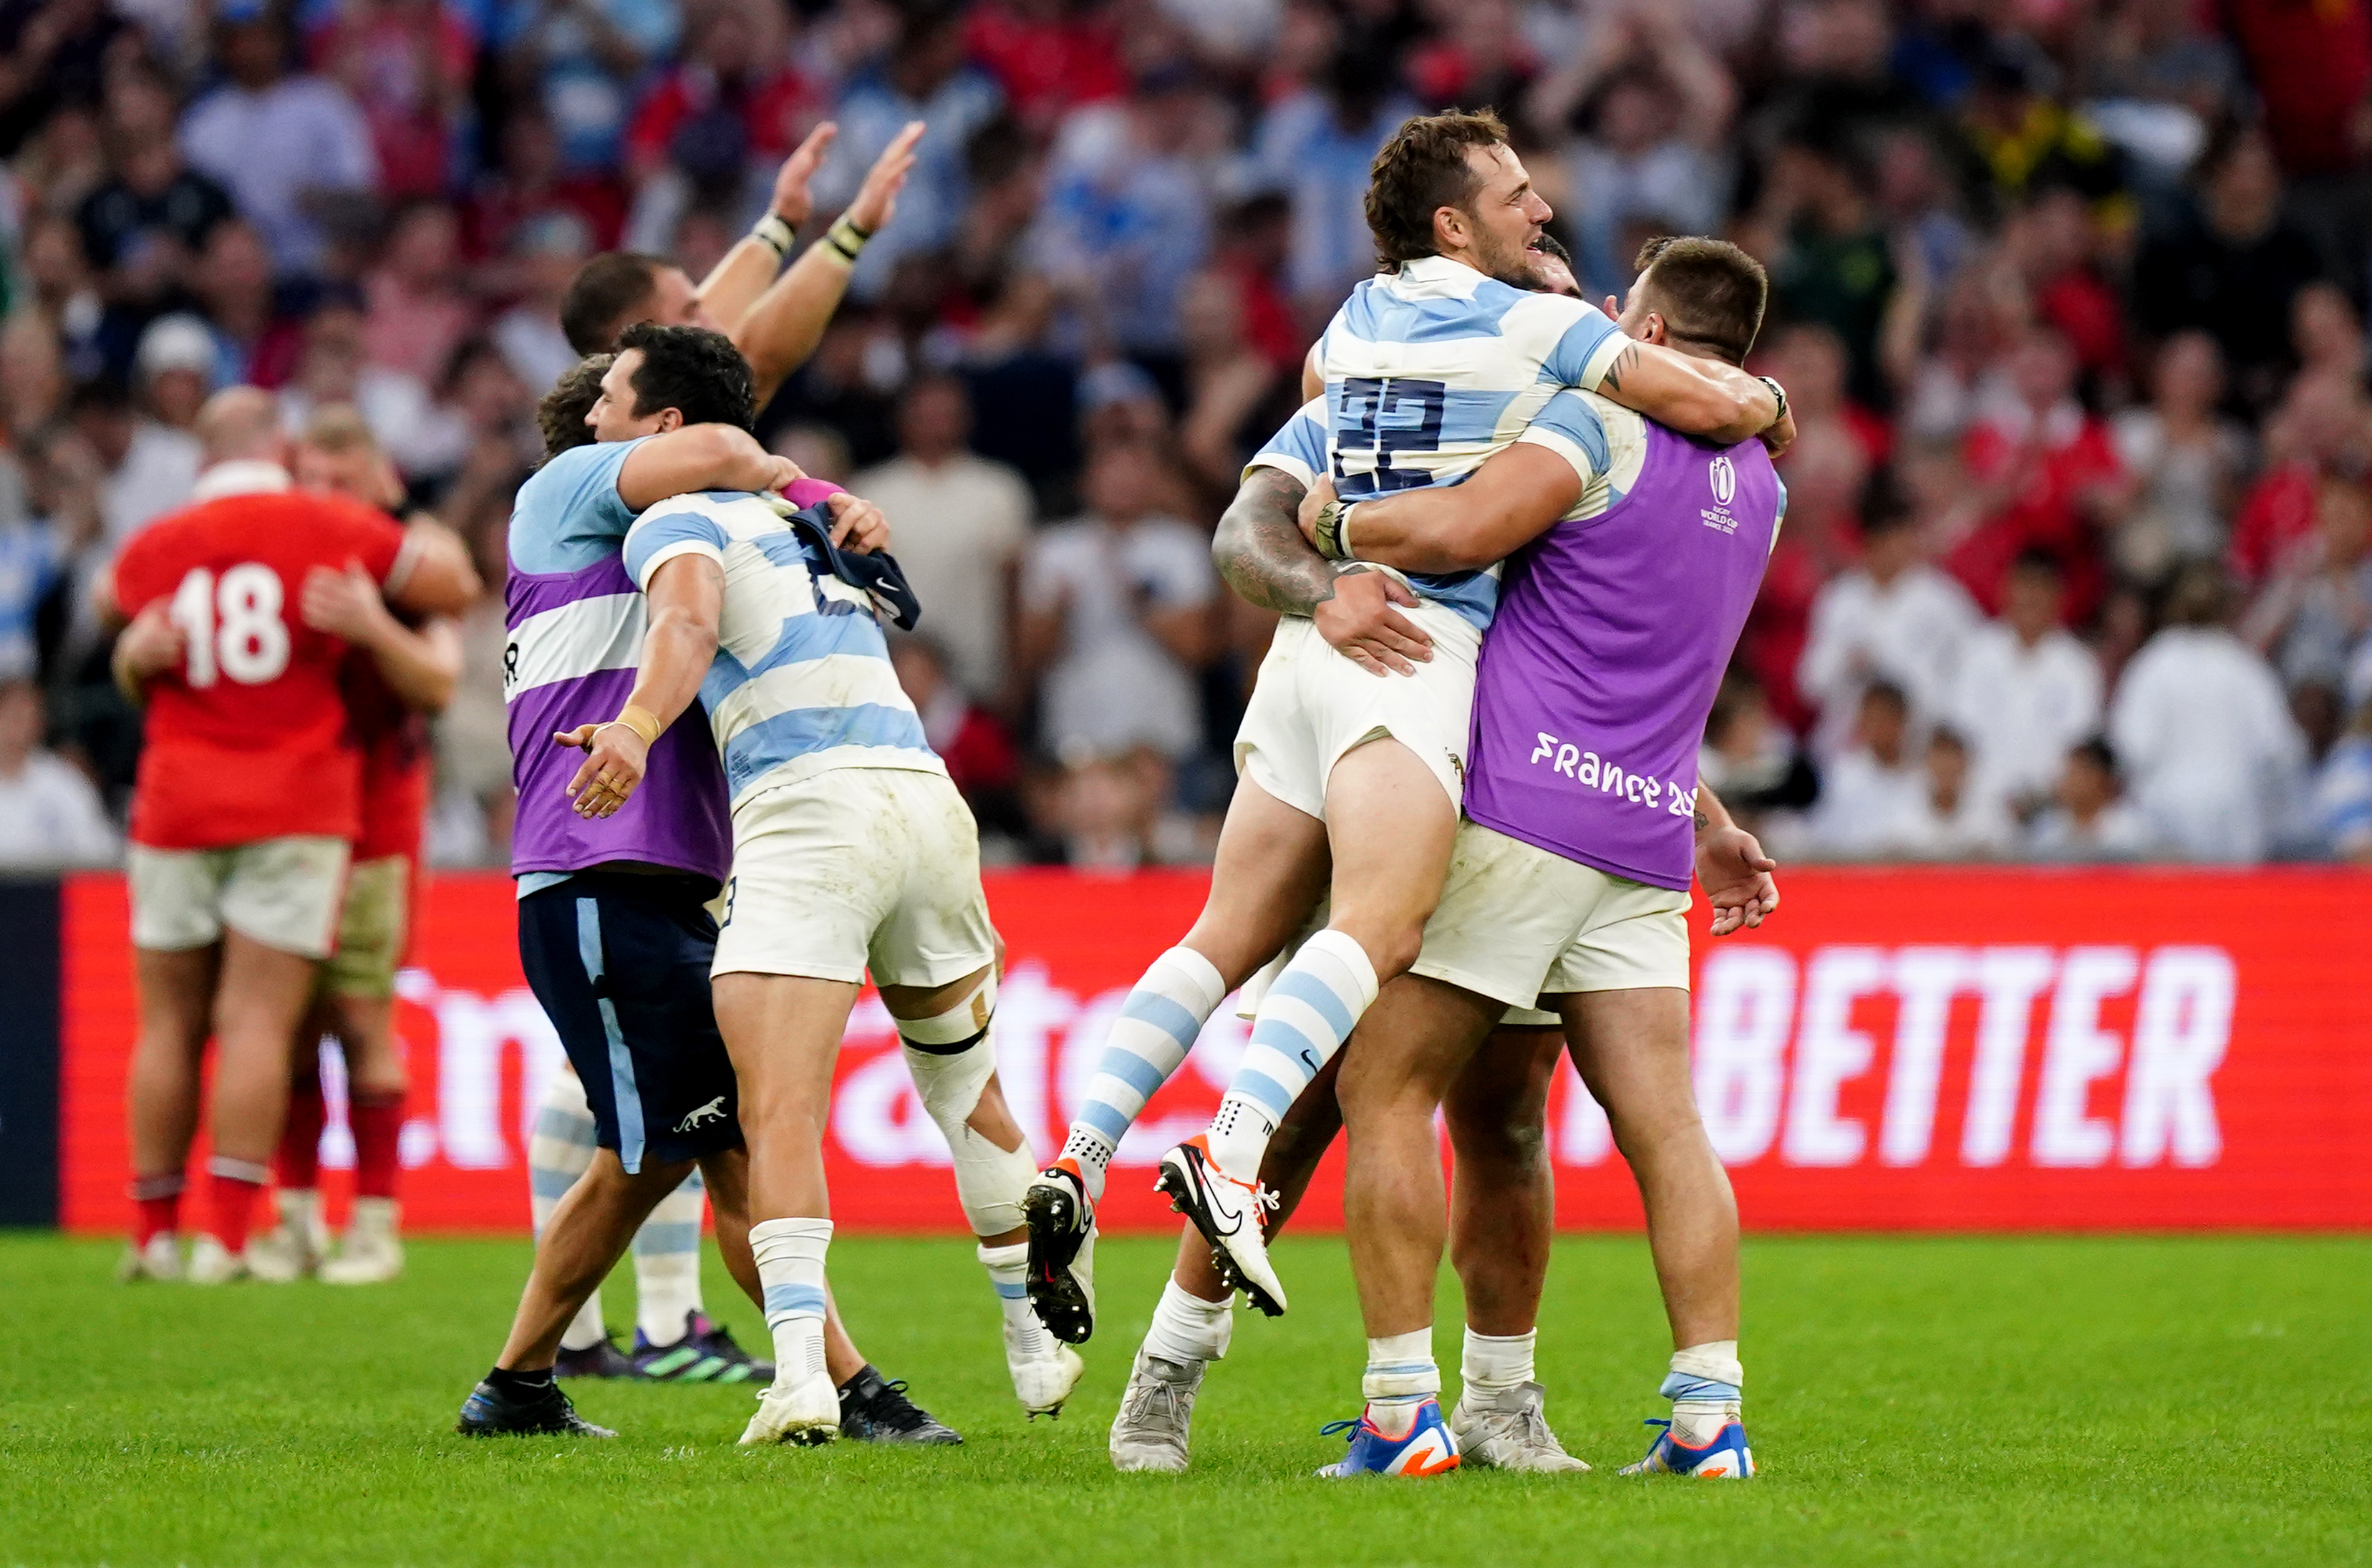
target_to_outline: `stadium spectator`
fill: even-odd
[[[118,384],[97,380],[76,389],[67,414],[78,435],[97,456],[104,470],[100,496],[105,537],[110,548],[119,548],[153,519],[186,502],[198,473],[197,443],[185,432],[172,429],[141,414],[128,392]]]
[[[1863,524],[1861,564],[1829,580],[1815,600],[1796,681],[1799,691],[1820,711],[1815,733],[1815,755],[1840,752],[1857,724],[1863,689],[1873,680],[1885,679],[1909,698],[1914,731],[1948,714],[1965,643],[1980,623],[1967,593],[1928,561],[1923,531],[1899,497],[1879,497]]]
[[[390,220],[381,253],[383,259],[363,282],[367,316],[363,350],[370,362],[427,381],[440,376],[453,351],[474,324],[479,311],[459,287],[459,225],[452,207],[438,201],[418,200],[401,208]]]
[[[1788,511],[1741,641],[1739,657],[1760,680],[1784,721],[1798,731],[1808,728],[1820,712],[1809,697],[1797,690],[1797,675],[1808,644],[1813,608],[1826,582],[1853,560],[1858,514],[1871,469],[1860,447],[1843,430],[1817,426],[1801,436],[1784,464],[1783,478],[1788,488]]]
[[[2359,706],[2348,728],[2323,762],[2315,780],[2313,804],[2320,848],[2334,859],[2372,865],[2372,700]]]
[[[2127,666],[2110,710],[2109,737],[2131,779],[2134,800],[2157,834],[2192,859],[2240,864],[2261,863],[2285,842],[2301,794],[2305,747],[2273,668],[2227,628],[2230,590],[2217,566],[2197,564],[2179,574],[2169,594],[2167,623]]]
[[[1963,861],[1995,858],[2012,846],[2016,836],[2014,824],[2000,802],[1971,787],[1971,766],[1968,743],[1949,726],[1938,726],[1930,733],[1924,749],[1923,784],[1914,807],[1893,827],[1882,848],[1917,859]]]
[[[467,110],[477,43],[472,29],[458,9],[439,0],[343,0],[327,24],[308,41],[317,67],[344,88],[368,125],[378,165],[377,193],[399,201],[438,195],[450,184],[456,135]]]
[[[1726,677],[1712,706],[1699,759],[1699,781],[1715,791],[1738,821],[1773,846],[1794,837],[1796,818],[1818,797],[1819,780],[1791,733],[1778,719],[1760,681],[1740,668]]]
[[[2372,630],[2372,494],[2359,482],[2333,478],[2323,481],[2316,498],[2316,535],[2287,556],[2243,619],[2242,635],[2253,646],[2272,657],[2287,687],[2336,689],[2345,680],[2352,655]]]
[[[1041,533],[1023,569],[1017,656],[1024,671],[1043,677],[1041,735],[1049,750],[1062,758],[1112,758],[1140,746],[1170,760],[1198,749],[1204,739],[1193,674],[1212,652],[1212,610],[1218,593],[1206,532],[1156,509],[1165,478],[1154,449],[1140,443],[1115,443],[1091,456],[1082,484],[1087,515]]]
[[[1807,829],[1809,846],[1822,855],[1864,857],[1900,851],[1908,825],[1926,810],[1928,782],[1913,757],[1911,706],[1905,691],[1888,680],[1869,681],[1857,699],[1852,745],[1821,772],[1819,801]]]
[[[994,715],[965,694],[938,644],[928,636],[912,633],[891,644],[891,657],[901,689],[915,705],[926,737],[986,832],[1012,833],[1021,826],[1016,792],[1020,779],[1020,756],[1010,734]]]
[[[46,715],[38,687],[19,674],[0,682],[0,869],[17,871],[110,864],[122,848],[97,791],[84,772],[40,746]]]
[[[1755,243],[1765,248],[1774,315],[1785,320],[1820,322],[1834,331],[1846,349],[1849,362],[1848,388],[1853,397],[1878,408],[1892,401],[1880,367],[1880,338],[1897,279],[1890,244],[1873,199],[1873,181],[1856,146],[1832,128],[1795,131],[1773,154],[1760,203],[1750,221]]]
[[[65,575],[72,521],[53,515],[63,484],[50,470],[52,438],[35,449],[15,455],[18,460],[0,463],[0,682],[36,679],[41,672],[41,647],[38,617],[43,603]]]
[[[935,653],[958,687],[974,702],[1016,707],[1017,693],[1010,689],[1010,617],[1017,564],[1029,538],[1034,508],[1028,487],[1016,471],[971,451],[971,403],[962,380],[942,375],[920,377],[909,388],[898,409],[899,456],[855,476],[850,487],[881,507],[891,523],[895,553],[925,610]]]
[[[1366,44],[1348,41],[1336,48],[1319,82],[1303,85],[1270,104],[1255,130],[1249,157],[1250,184],[1285,195],[1294,215],[1286,268],[1287,285],[1305,325],[1314,328],[1330,316],[1349,287],[1372,271],[1372,242],[1364,218],[1364,197],[1372,159],[1400,123],[1417,110],[1413,101],[1396,90],[1390,59]]]
[[[992,0],[971,8],[964,37],[970,55],[994,76],[1020,122],[1041,138],[1048,137],[1081,106],[1109,102],[1127,95],[1129,81],[1119,34],[1119,20],[1112,11],[1069,0]]]
[[[230,191],[240,215],[264,237],[276,273],[308,274],[321,268],[330,239],[320,215],[335,197],[365,197],[376,187],[380,172],[368,122],[349,95],[329,78],[288,73],[287,41],[274,15],[257,0],[232,0],[219,11],[220,57],[227,80],[192,106],[180,125],[180,145],[192,165]]]
[[[2157,844],[2148,822],[2122,795],[2122,781],[2114,753],[2104,739],[2095,736],[2069,749],[2052,791],[2053,805],[2036,819],[2028,839],[2029,853],[2046,861],[2130,861],[2147,857]]]
[[[142,408],[157,424],[169,429],[186,433],[192,430],[204,398],[216,389],[212,379],[218,367],[218,354],[212,335],[202,319],[186,313],[157,318],[142,333],[133,364]]]
[[[2040,807],[2051,790],[2071,747],[2100,727],[2103,686],[2097,658],[2063,626],[2064,582],[2055,560],[2044,552],[2028,552],[2011,568],[2002,617],[1974,630],[1962,649],[1948,710],[1951,724],[1966,740],[1974,759],[1971,795],[2024,819]]]
[[[231,199],[219,182],[186,166],[174,137],[176,105],[170,86],[145,67],[122,71],[109,91],[104,116],[112,177],[85,199],[75,215],[84,255],[106,281],[112,299],[151,306],[187,283],[189,270],[215,226],[234,215]]]
[[[2242,502],[2233,527],[2228,563],[2245,587],[2261,583],[2312,538],[2320,481],[2328,474],[2361,474],[2372,464],[2372,408],[2359,381],[2328,371],[2298,376],[2263,430],[2263,466]]]
[[[2151,372],[2149,404],[2122,411],[2112,421],[2111,433],[2120,464],[2137,482],[2133,504],[2117,525],[2110,547],[2114,563],[2128,579],[2145,584],[2159,583],[2184,561],[2218,559],[2224,552],[2231,510],[2250,451],[2244,431],[2218,412],[2224,390],[2222,355],[2211,335],[2191,329],[2175,334],[2159,346]]]

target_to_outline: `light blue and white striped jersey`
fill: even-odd
[[[1583,438],[1597,419],[1577,399],[1550,409],[1564,388],[1594,391],[1627,342],[1605,314],[1577,299],[1521,290],[1445,258],[1427,256],[1361,283],[1327,327],[1318,348],[1325,398],[1303,410],[1251,462],[1293,472],[1308,483],[1319,467],[1307,457],[1310,421],[1322,437],[1325,463],[1340,496],[1350,501],[1461,481],[1547,414],[1572,426],[1570,440],[1552,446],[1569,459],[1594,453],[1596,466],[1582,472],[1585,487],[1605,474],[1605,436]],[[1486,628],[1496,603],[1498,569],[1442,575],[1408,575],[1419,596],[1441,602],[1479,628]]]
[[[645,594],[658,567],[680,555],[695,552],[719,562],[725,577],[717,651],[701,692],[736,808],[755,793],[839,768],[886,768],[945,773],[945,766],[928,745],[916,712],[897,680],[868,594],[839,579],[811,556],[782,512],[769,499],[738,492],[680,494],[647,509],[629,530],[624,546],[625,567]]]

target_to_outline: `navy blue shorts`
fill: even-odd
[[[518,901],[520,958],[532,991],[552,1020],[587,1096],[600,1146],[614,1150],[627,1172],[638,1172],[645,1160],[671,1163],[742,1146],[735,1075],[715,1019],[709,981],[718,929],[705,908],[708,891],[696,878],[593,872],[527,895]]]

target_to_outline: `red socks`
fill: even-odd
[[[269,1173],[262,1165],[216,1156],[208,1161],[210,1206],[212,1214],[211,1233],[233,1255],[242,1251],[249,1237],[253,1210]]]
[[[283,1136],[275,1158],[277,1185],[284,1190],[310,1191],[319,1186],[319,1152],[326,1114],[320,1082],[317,1074],[292,1083]]]
[[[356,1093],[350,1105],[350,1120],[355,1148],[355,1195],[361,1198],[393,1199],[400,1166],[400,1139],[404,1118],[404,1096],[401,1093]]]
[[[159,1176],[135,1177],[131,1184],[131,1195],[136,1207],[134,1244],[143,1249],[159,1233],[169,1236],[178,1232],[180,1202],[186,1185],[184,1177],[179,1172]]]

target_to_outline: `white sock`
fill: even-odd
[[[1464,1390],[1484,1397],[1506,1393],[1535,1380],[1535,1352],[1537,1330],[1515,1336],[1488,1336],[1477,1334],[1470,1328],[1464,1331],[1461,1360],[1461,1378]]]
[[[1742,1416],[1742,1366],[1736,1354],[1736,1341],[1704,1342],[1675,1352],[1658,1392],[1674,1401],[1671,1432],[1675,1443],[1700,1448],[1711,1443],[1726,1424]]]
[[[1403,1334],[1368,1339],[1368,1358],[1362,1383],[1368,1416],[1386,1436],[1403,1436],[1413,1425],[1418,1409],[1426,1400],[1437,1397],[1440,1386],[1439,1371],[1432,1354],[1432,1329],[1428,1327]]]
[[[1267,993],[1254,1019],[1250,1043],[1209,1128],[1208,1145],[1220,1170],[1245,1182],[1255,1180],[1270,1136],[1291,1103],[1340,1048],[1378,992],[1378,981],[1366,952],[1355,939],[1331,927],[1309,937]]]
[[[1146,1354],[1177,1363],[1198,1364],[1224,1358],[1231,1338],[1233,1297],[1211,1303],[1186,1292],[1173,1278],[1167,1283],[1143,1344]]]
[[[540,1237],[556,1203],[589,1166],[597,1147],[597,1130],[580,1083],[572,1072],[554,1073],[532,1128],[528,1153],[533,1231]],[[587,1350],[608,1337],[598,1285],[563,1335],[562,1349],[570,1352]]]
[[[679,1187],[659,1202],[636,1233],[631,1245],[637,1289],[637,1326],[645,1341],[653,1345],[669,1345],[685,1338],[689,1317],[703,1308],[700,1274],[700,1248],[705,1192],[701,1172],[696,1167]]]
[[[1045,1330],[1029,1301],[1026,1288],[1028,1246],[1026,1242],[999,1247],[979,1246],[976,1253],[1000,1301],[1008,1352],[1033,1358],[1046,1353],[1049,1342]]]
[[[778,1383],[792,1385],[824,1370],[825,1262],[833,1226],[828,1219],[786,1218],[760,1222],[750,1227],[750,1239],[763,1290],[766,1322],[773,1339]]]
[[[1226,996],[1225,980],[1204,956],[1182,945],[1160,955],[1139,980],[1111,1028],[1093,1077],[1072,1123],[1061,1155],[1076,1161],[1091,1202],[1101,1200],[1110,1161],[1118,1144],[1151,1097],[1183,1064],[1204,1023]]]

